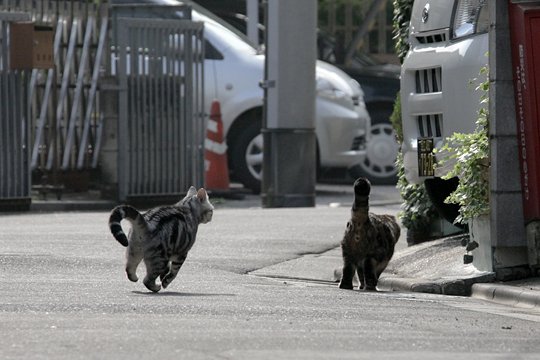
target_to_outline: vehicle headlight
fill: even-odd
[[[317,84],[317,90],[318,94],[331,99],[342,99],[344,98],[348,95],[343,91],[334,86],[329,80],[322,78],[318,78],[316,82]]]
[[[453,25],[453,38],[459,38],[479,33],[487,32],[489,29],[489,17],[486,0],[458,0],[454,14]]]

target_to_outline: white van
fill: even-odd
[[[446,138],[457,132],[466,133],[474,131],[478,111],[480,107],[480,94],[474,90],[476,86],[471,82],[476,79],[476,83],[484,81],[485,76],[480,75],[481,68],[487,65],[489,19],[487,1],[483,0],[415,0],[411,14],[410,33],[410,50],[403,63],[401,77],[401,86],[403,137],[402,151],[404,159],[405,176],[410,183],[418,184],[424,182],[428,192],[435,205],[447,219],[452,220],[457,216],[457,207],[444,204],[444,200],[457,184],[457,180],[445,181],[439,178],[448,173],[450,164],[433,169],[432,164],[438,162],[440,154],[434,154],[432,149],[441,147]]]
[[[262,139],[261,130],[263,115],[263,90],[259,85],[264,78],[264,68],[265,56],[249,42],[246,36],[224,21],[192,1],[158,0],[131,1],[126,0],[113,0],[112,3],[144,3],[176,5],[185,4],[192,7],[192,20],[204,22],[205,50],[204,77],[205,106],[209,114],[212,100],[216,99],[220,101],[222,117],[228,150],[229,165],[234,179],[256,192],[260,191],[262,175]],[[317,88],[315,128],[317,137],[318,165],[322,168],[350,168],[362,161],[366,154],[366,145],[370,127],[370,118],[364,102],[364,95],[360,86],[357,82],[341,70],[330,64],[318,61],[316,68],[316,80]]]

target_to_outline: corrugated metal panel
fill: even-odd
[[[30,178],[28,164],[28,140],[29,140],[26,103],[27,83],[29,72],[9,69],[9,34],[10,22],[27,19],[26,14],[0,12],[0,148],[0,208],[4,210],[19,207],[28,207],[30,203]]]
[[[120,86],[119,111],[119,195],[122,202],[131,197],[145,197],[169,195],[184,193],[191,185],[204,183],[204,158],[205,118],[203,104],[203,25],[184,20],[125,19],[119,18],[116,27],[118,34],[118,43],[115,47],[118,57],[116,68]]]

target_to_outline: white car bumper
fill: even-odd
[[[403,64],[401,78],[401,97],[404,140],[402,146],[404,160],[405,176],[410,183],[421,183],[426,177],[420,176],[419,169],[418,138],[432,139],[435,148],[440,148],[443,144],[444,140],[455,132],[466,133],[474,131],[478,112],[480,105],[480,93],[474,90],[478,84],[483,81],[480,69],[487,64],[488,34],[483,34],[467,38],[458,42],[448,42],[444,45],[438,44],[419,45],[410,51]],[[449,171],[451,164],[449,163],[444,167],[435,167],[434,177],[441,177]]]
[[[320,163],[322,167],[343,167],[347,168],[352,166],[363,160],[366,154],[366,144],[370,126],[370,117],[364,106],[355,106],[353,110],[323,98],[319,98],[316,103],[316,131],[320,153]]]

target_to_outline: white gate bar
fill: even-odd
[[[74,96],[72,100],[72,105],[70,117],[67,125],[67,130],[61,169],[64,170],[68,169],[70,160],[71,153],[75,139],[75,129],[77,126],[77,121],[79,117],[79,107],[81,100],[81,95],[84,89],[84,82],[85,68],[87,64],[90,50],[92,34],[94,30],[94,21],[95,19],[92,15],[88,15],[82,48],[82,53],[79,62],[79,68],[77,72],[77,76],[75,86]],[[87,104],[87,109],[92,109],[92,104]]]
[[[95,107],[89,105],[94,103],[96,97],[98,81],[102,61],[102,57],[106,40],[108,28],[108,19],[103,17],[99,34],[99,40],[94,62],[94,66],[92,74],[91,83],[84,122],[84,127],[82,135],[77,164],[77,169],[82,169],[84,164],[84,159],[88,145],[88,140],[92,113]],[[101,143],[102,125],[103,115],[101,115],[95,132],[95,143],[93,151],[92,167],[97,167]]]

